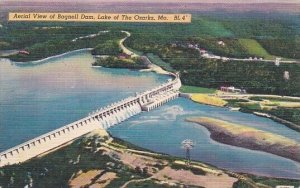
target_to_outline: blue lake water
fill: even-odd
[[[170,78],[166,76],[160,76],[151,72],[148,73],[123,69],[92,68],[91,64],[94,60],[92,55],[86,51],[71,53],[60,58],[54,58],[38,65],[16,66],[5,60],[0,61],[0,151],[4,150],[59,127],[84,117],[90,112],[104,106],[135,94],[135,92],[142,91],[157,86]]]
[[[52,59],[38,65],[16,66],[5,60],[0,61],[0,152],[36,136],[62,126],[85,116],[90,112],[100,107],[147,89],[154,87],[167,80],[167,76],[158,75],[154,73],[133,71],[122,69],[91,68],[90,64],[95,60],[86,50],[81,52],[71,53],[62,57]],[[193,140],[197,143],[191,153],[192,159],[202,161],[223,168],[239,172],[255,173],[262,175],[300,179],[300,164],[288,159],[263,152],[250,150],[218,143],[209,138],[209,132],[202,126],[184,121],[185,117],[196,116],[206,116],[250,126],[282,135],[300,142],[300,134],[280,124],[268,119],[249,114],[229,111],[228,109],[196,104],[186,99],[180,98],[150,112],[144,112],[116,126],[109,129],[112,135],[146,148],[156,151],[183,157],[185,153],[180,145],[181,141],[188,138]]]

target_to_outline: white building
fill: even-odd
[[[222,46],[225,46],[225,43],[222,41],[218,41],[218,44]]]
[[[274,63],[275,63],[276,66],[279,66],[280,64],[280,62],[281,58],[276,58]]]

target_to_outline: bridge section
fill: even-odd
[[[179,96],[179,88],[182,86],[178,75],[172,74],[175,80],[171,80],[153,89],[141,93],[137,93],[133,98],[133,96],[114,103],[103,108],[101,108],[91,113],[86,117],[57,129],[47,133],[16,146],[0,153],[0,167],[7,165],[20,163],[30,159],[46,152],[54,149],[92,131],[99,128],[106,129],[119,123],[143,111],[148,111],[158,107],[171,100]]]

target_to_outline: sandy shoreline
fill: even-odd
[[[220,120],[212,118],[204,117],[194,117],[192,118],[187,118],[186,121],[196,123],[207,128],[211,134],[211,138],[216,141],[226,144],[245,148],[254,150],[258,150],[270,153],[296,161],[300,163],[300,143],[286,137],[268,132],[259,130],[254,128],[241,125],[235,124]]]

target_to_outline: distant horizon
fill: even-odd
[[[300,0],[287,0],[283,1],[279,0],[250,0],[246,1],[236,0],[226,0],[226,3],[221,0],[146,0],[84,0],[86,1],[78,0],[8,0],[0,0],[0,10],[3,9],[7,11],[53,11],[65,11],[69,12],[73,11],[98,12],[100,11],[105,12],[127,12],[125,13],[140,12],[154,13],[184,11],[212,11],[219,10],[241,12],[247,12],[251,11],[271,13],[272,12],[282,12],[299,14]],[[3,14],[2,18],[6,18],[6,14]]]
[[[111,0],[113,1],[105,0],[86,0],[82,2],[82,0],[4,0],[2,1],[3,3],[10,2],[45,2],[43,3],[52,2],[58,3],[60,2],[64,3],[66,2],[75,3],[99,3],[103,2],[112,3],[184,3],[205,3],[232,4],[258,4],[265,3],[292,4],[300,4],[300,0],[249,0],[245,2],[244,0],[226,0],[228,1],[220,0],[200,0],[202,1],[196,0],[187,0],[183,2],[182,0],[131,0]]]

